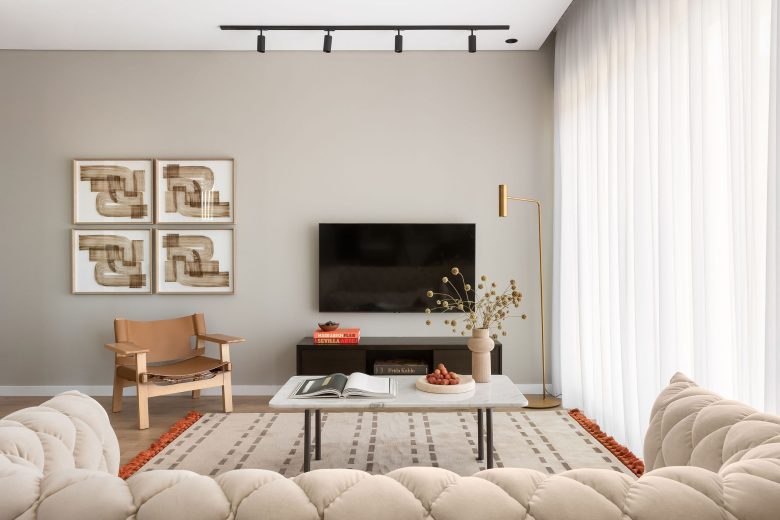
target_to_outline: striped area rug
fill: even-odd
[[[402,413],[348,412],[322,413],[322,461],[312,460],[312,468],[354,468],[377,474],[383,474],[401,467],[416,465],[442,467],[463,475],[470,475],[485,468],[484,462],[477,461],[476,413],[462,412]],[[185,469],[212,476],[237,468],[262,468],[293,476],[303,472],[303,413],[207,413],[142,467],[140,471],[163,469]],[[602,468],[633,475],[631,471],[589,434],[564,411],[539,411],[493,412],[495,467],[515,467],[530,468],[550,474],[576,468]]]

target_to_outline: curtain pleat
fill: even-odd
[[[778,182],[778,152],[780,148],[780,123],[778,97],[780,74],[780,15],[778,11],[778,0],[772,2],[770,69],[769,124],[768,197],[767,240],[767,260],[766,283],[767,297],[764,354],[764,394],[766,410],[780,413],[780,352],[780,338],[778,334],[778,321],[780,321],[780,307],[778,303],[780,288],[778,245],[780,241],[780,209],[777,204],[780,199],[780,182]]]

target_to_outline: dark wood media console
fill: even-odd
[[[448,369],[461,374],[471,374],[471,353],[466,346],[467,338],[445,337],[363,337],[358,345],[315,345],[312,337],[305,337],[297,345],[296,370],[297,375],[321,375],[339,372],[343,373],[362,372],[373,375],[374,361],[400,358],[426,361],[430,373],[438,363],[444,363]],[[502,344],[496,340],[494,349],[491,353],[491,366],[493,374],[502,374]]]

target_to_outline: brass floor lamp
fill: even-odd
[[[541,397],[535,396],[527,396],[529,403],[527,408],[550,408],[555,407],[561,404],[561,400],[548,392],[546,385],[546,363],[545,340],[544,299],[543,269],[541,203],[537,200],[528,198],[512,197],[508,196],[508,186],[502,183],[499,187],[499,217],[508,217],[508,204],[509,200],[531,203],[536,205],[537,212],[539,275],[540,305],[541,331],[542,384],[543,390]]]

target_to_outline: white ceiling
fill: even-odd
[[[256,32],[220,31],[220,24],[251,25],[338,25],[361,24],[391,25],[452,24],[510,25],[509,31],[485,31],[477,33],[479,50],[538,50],[572,0],[0,0],[0,49],[69,50],[251,50],[255,48]],[[404,50],[464,50],[467,45],[467,33],[449,32],[410,31],[404,34]],[[333,33],[333,50],[393,50],[393,34],[388,32],[359,32]],[[321,50],[323,33],[311,32],[267,32],[267,50]],[[512,45],[504,43],[507,38],[516,38],[518,42]]]

